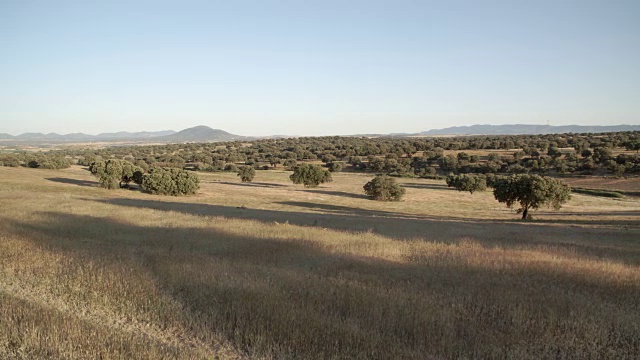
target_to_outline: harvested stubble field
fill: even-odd
[[[400,180],[407,189],[406,201],[395,203],[374,202],[362,196],[362,185],[371,177],[357,174],[334,174],[334,182],[310,190],[291,184],[285,171],[259,171],[254,183],[242,184],[234,174],[201,174],[201,192],[193,197],[160,197],[127,190],[102,190],[86,170],[76,167],[59,171],[0,167],[0,359],[102,358],[135,359],[186,358],[296,358],[427,359],[470,358],[588,358],[635,359],[640,357],[640,201],[636,198],[614,199],[577,195],[558,212],[544,210],[533,213],[536,220],[523,224],[515,213],[495,201],[490,192],[471,194],[449,190],[442,181]]]

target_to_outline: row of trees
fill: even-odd
[[[251,166],[257,169],[271,169],[283,166],[291,170],[300,162],[322,162],[329,171],[340,171],[346,167],[350,170],[425,177],[454,173],[515,173],[562,174],[585,173],[599,174],[610,173],[618,175],[640,173],[640,161],[636,149],[640,138],[640,132],[623,132],[619,133],[457,137],[449,138],[382,138],[328,137],[256,140],[249,143],[239,142],[176,144],[111,148],[87,151],[65,150],[57,154],[78,157],[87,165],[98,159],[116,158],[130,161],[140,167],[188,167],[201,171],[236,171],[239,164]],[[509,152],[493,153],[483,156],[469,155],[469,150],[509,150]],[[613,151],[619,152],[625,149],[636,152],[613,155]]]
[[[71,161],[64,156],[56,154],[57,155],[52,155],[41,153],[23,153],[19,154],[11,153],[0,155],[0,166],[15,167],[24,166],[32,168],[51,169],[60,169],[69,168],[71,165]]]

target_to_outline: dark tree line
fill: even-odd
[[[640,132],[620,132],[614,133],[452,137],[448,138],[410,138],[316,137],[256,140],[249,142],[196,143],[113,147],[95,150],[67,150],[50,152],[48,156],[59,158],[71,158],[86,166],[98,160],[119,159],[128,161],[146,171],[151,167],[178,168],[200,171],[224,171],[237,172],[239,166],[248,166],[262,170],[284,168],[292,171],[299,163],[320,163],[331,171],[355,171],[385,174],[396,176],[440,177],[452,174],[524,174],[557,175],[572,174],[619,175],[640,174]],[[27,166],[33,159],[27,160],[29,154],[0,155],[0,163],[9,166],[22,165]],[[476,150],[485,150],[482,156],[469,154]]]

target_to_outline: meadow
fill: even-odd
[[[559,211],[544,209],[533,212],[534,221],[522,222],[514,211],[495,201],[490,191],[472,194],[453,191],[441,180],[399,179],[407,191],[404,201],[385,203],[366,199],[361,188],[372,176],[360,173],[335,173],[333,182],[311,190],[291,183],[285,170],[258,171],[253,183],[241,183],[234,173],[200,173],[201,189],[196,196],[178,197],[155,196],[132,190],[101,190],[95,179],[80,165],[62,170],[0,168],[0,359],[80,358],[85,359],[420,359],[482,358],[529,359],[640,359],[640,197],[630,195],[620,199],[577,194]],[[637,179],[616,181],[615,186],[631,195],[640,193]],[[580,179],[570,180],[580,186],[594,185]]]

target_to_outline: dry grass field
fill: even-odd
[[[334,175],[334,182],[313,190],[290,184],[285,171],[259,171],[253,183],[241,184],[234,173],[201,174],[201,191],[193,197],[161,197],[133,191],[101,189],[87,171],[77,166],[60,171],[19,168],[0,168],[0,359],[224,359],[247,358],[286,359],[418,359],[485,358],[538,359],[640,359],[640,198],[614,199],[577,195],[558,212],[541,209],[533,214],[535,220],[525,223],[486,192],[472,195],[448,189],[443,182],[400,179],[407,190],[406,200],[394,204],[365,199],[361,187],[371,176],[343,173]]]

